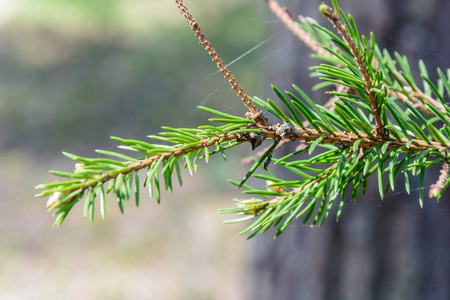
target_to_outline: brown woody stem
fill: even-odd
[[[435,197],[439,197],[442,193],[445,188],[445,185],[448,179],[450,171],[450,167],[449,163],[445,161],[440,172],[440,175],[437,181],[437,182],[430,186],[429,195],[430,198]],[[448,156],[445,154],[447,153],[446,148],[441,148],[439,151],[444,157]]]
[[[449,176],[450,168],[449,164],[446,162],[444,162],[442,169],[441,169],[439,178],[437,182],[430,187],[429,196],[430,198],[434,197],[438,197],[441,194],[445,187],[445,184]]]
[[[261,124],[268,125],[267,120],[263,117],[254,104],[248,97],[233,75],[227,67],[223,61],[214,49],[212,45],[207,38],[203,33],[198,24],[192,16],[188,11],[187,7],[182,3],[182,0],[175,0],[177,6],[180,10],[182,14],[199,40],[201,44],[211,57],[216,64],[219,70],[223,73],[225,77],[241,99],[251,114],[251,118],[257,122]]]
[[[314,52],[320,55],[329,57],[330,55],[322,46],[321,44],[312,38],[310,33],[301,28],[295,21],[292,16],[287,9],[280,6],[276,1],[272,0],[265,0],[268,2],[268,6],[281,22],[283,22],[288,29],[300,40]]]

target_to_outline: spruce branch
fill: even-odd
[[[372,90],[372,80],[368,72],[367,67],[364,61],[359,49],[350,35],[346,27],[339,19],[338,15],[339,11],[333,11],[332,8],[324,4],[322,4],[319,8],[322,14],[323,15],[328,18],[328,19],[338,31],[344,39],[349,47],[350,51],[358,65],[358,68],[361,72],[367,94],[369,98],[373,116],[376,124],[375,128],[376,136],[379,138],[386,138],[388,133],[385,129],[385,127],[381,118],[378,104],[373,91]]]
[[[359,34],[353,19],[340,12],[337,1],[333,0],[334,10],[324,4],[320,6],[322,13],[330,20],[342,37],[315,23],[304,22],[298,25],[286,9],[281,8],[275,0],[267,0],[269,7],[294,33],[312,49],[323,63],[312,68],[312,74],[323,81],[316,86],[317,91],[334,85],[334,90],[325,92],[332,97],[325,105],[318,105],[294,84],[293,91],[282,92],[273,86],[277,101],[248,97],[216,52],[181,0],[174,1],[206,50],[249,111],[243,118],[209,108],[198,107],[215,116],[208,121],[221,125],[204,125],[197,128],[176,128],[164,127],[162,133],[148,137],[161,143],[114,138],[122,152],[98,150],[102,158],[86,158],[67,153],[64,155],[76,162],[74,172],[50,172],[67,180],[36,186],[44,191],[37,196],[50,196],[47,206],[56,216],[55,225],[60,225],[73,206],[84,198],[84,214],[93,223],[95,202],[99,200],[101,217],[105,218],[106,194],[115,194],[121,212],[133,193],[139,206],[140,170],[148,171],[142,185],[149,187],[150,198],[154,197],[160,202],[161,188],[172,191],[174,173],[182,186],[182,166],[192,174],[196,171],[200,160],[208,162],[210,155],[221,154],[225,157],[228,150],[248,141],[253,151],[266,140],[273,143],[247,161],[254,164],[240,181],[229,181],[244,190],[243,195],[253,195],[249,198],[235,199],[237,207],[222,209],[222,213],[230,213],[244,216],[228,222],[255,221],[241,233],[252,232],[250,236],[266,232],[271,226],[276,227],[278,236],[297,218],[303,217],[303,224],[322,225],[338,202],[336,218],[340,217],[348,192],[353,202],[365,194],[369,178],[376,177],[381,198],[390,190],[394,190],[397,176],[404,175],[405,189],[410,193],[410,176],[419,176],[419,202],[422,208],[425,171],[435,165],[443,165],[439,178],[431,187],[429,195],[439,200],[449,184],[450,108],[444,99],[444,93],[450,94],[450,71],[445,75],[438,69],[440,79],[436,86],[429,78],[423,62],[419,62],[423,88],[419,88],[415,81],[406,58],[395,52],[395,61],[388,52],[379,50],[372,33],[369,41]],[[300,141],[300,146],[292,152],[280,158],[273,157],[273,150],[292,141]],[[291,181],[276,177],[271,171],[274,166],[295,174]],[[253,188],[245,183],[251,177],[266,181],[265,189]],[[274,124],[269,123],[262,113],[273,114]],[[144,154],[140,159],[123,152]],[[325,151],[316,152],[317,147]]]
[[[282,7],[274,0],[266,0],[268,3],[271,10],[286,26],[295,36],[313,51],[315,57],[323,60],[331,57],[330,53],[326,51],[323,44],[316,41],[319,40],[319,36],[312,34],[312,31],[308,31],[303,28],[311,21],[304,17],[300,17],[303,26],[295,21],[287,9]],[[399,98],[400,100],[409,102],[422,111],[427,111],[428,107],[422,103],[427,102],[443,112],[445,109],[443,105],[431,97],[427,95],[415,85],[410,86],[402,73],[392,68],[392,73],[404,83],[397,88],[393,89],[392,85],[386,83],[382,86],[387,89],[389,96]],[[380,63],[377,58],[373,58],[372,62],[374,67],[377,68]],[[332,97],[327,105],[332,107],[334,101],[339,99],[336,97]],[[336,88],[339,92],[344,86],[336,84]],[[331,9],[324,5],[323,10]],[[446,77],[440,72],[441,78]],[[334,14],[331,10],[328,14]],[[329,42],[324,45],[329,46]],[[316,21],[313,25],[317,26]],[[381,58],[382,62],[385,59]]]
[[[163,153],[144,158],[144,159],[128,164],[120,165],[120,168],[95,174],[91,174],[89,177],[82,180],[81,186],[74,189],[63,189],[64,195],[70,195],[75,192],[78,193],[71,196],[75,196],[90,188],[93,188],[99,184],[103,184],[109,181],[117,179],[120,176],[124,176],[142,169],[150,167],[158,162],[160,163],[166,161],[170,158],[178,158],[181,156],[189,154],[217,144],[237,140],[241,136],[238,134],[222,134],[216,137],[213,137],[200,140],[189,147],[176,147],[172,149],[163,150]],[[94,163],[94,161],[76,156],[68,153],[63,153],[68,157],[81,162],[76,165],[76,169],[89,170],[90,165]],[[47,208],[52,209],[61,204],[59,200],[62,195],[61,191],[56,197],[51,197],[47,203]],[[71,203],[74,199],[74,197],[69,197],[65,200],[65,204]],[[46,187],[44,186],[38,186],[38,189]],[[119,139],[128,144],[125,140]]]
[[[306,184],[301,186],[302,187],[297,188],[286,194],[283,189],[280,188],[280,186],[271,181],[267,181],[268,185],[273,192],[281,193],[285,194],[282,196],[276,197],[268,201],[261,202],[259,206],[253,210],[252,209],[252,214],[257,215],[261,211],[267,208],[267,207],[276,205],[304,192],[319,184],[334,172],[336,167],[337,167],[337,163],[336,163],[324,170],[320,176],[316,177],[311,180]],[[246,209],[246,206],[242,205],[241,204],[241,208]],[[348,159],[349,155],[346,156]]]

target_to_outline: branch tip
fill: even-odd
[[[327,5],[323,3],[319,6],[319,10],[321,14],[325,17],[329,18],[333,15],[333,11],[332,8]]]
[[[438,198],[442,193],[445,188],[445,185],[448,179],[450,171],[450,165],[446,162],[445,161],[440,172],[440,175],[437,181],[437,182],[432,185],[431,185],[429,193],[429,198]]]

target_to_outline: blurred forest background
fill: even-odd
[[[238,165],[241,156],[250,154],[250,147],[241,147],[242,154],[230,155],[226,164],[221,157],[212,157],[214,172],[208,173],[204,165],[194,177],[185,176],[183,189],[175,188],[174,195],[164,195],[160,206],[142,190],[141,206],[137,210],[132,200],[125,208],[125,216],[121,215],[114,199],[108,201],[106,223],[98,217],[92,228],[79,207],[75,207],[60,229],[52,229],[53,218],[45,209],[46,199],[33,199],[35,185],[57,179],[48,173],[49,169],[71,171],[74,163],[62,156],[61,151],[93,157],[96,149],[114,150],[116,146],[109,136],[141,139],[160,131],[160,126],[187,127],[205,124],[208,117],[195,107],[200,104],[242,115],[245,109],[223,78],[202,48],[172,1],[162,0],[13,0],[0,1],[0,79],[0,299],[244,299],[246,270],[251,244],[235,236],[241,227],[221,225],[226,218],[217,214],[217,209],[233,205],[232,198],[240,194],[226,182],[227,178],[238,179],[246,170]],[[264,1],[225,1],[195,0],[186,3],[225,61],[230,62],[264,40],[268,12]],[[249,94],[258,94],[261,88],[264,63],[257,62],[266,55],[261,47],[233,65],[232,69]]]
[[[53,218],[45,209],[46,199],[33,199],[35,185],[56,180],[47,172],[50,168],[70,172],[74,164],[62,155],[62,151],[93,157],[96,149],[114,150],[116,145],[108,136],[142,139],[160,131],[160,126],[189,127],[206,123],[208,117],[195,107],[203,105],[241,115],[246,112],[243,106],[196,39],[171,0],[2,0],[0,6],[0,295],[4,299],[246,299],[294,299],[379,299],[362,297],[376,289],[379,296],[406,297],[421,287],[418,275],[426,264],[437,266],[422,284],[436,284],[435,290],[443,289],[433,278],[448,279],[449,259],[441,259],[448,248],[449,206],[426,203],[426,213],[420,213],[416,196],[409,201],[401,189],[382,203],[375,196],[345,207],[342,221],[337,224],[331,220],[320,230],[294,225],[275,242],[271,233],[250,242],[235,236],[244,225],[221,225],[227,217],[218,215],[216,209],[230,206],[241,193],[226,182],[227,178],[240,180],[248,168],[240,166],[239,160],[250,153],[250,147],[243,146],[229,154],[227,163],[220,157],[212,157],[211,170],[202,163],[195,177],[184,176],[184,188],[175,188],[174,195],[164,195],[160,206],[143,193],[139,209],[131,200],[122,216],[112,197],[108,202],[106,223],[97,218],[93,228],[82,214],[82,207],[75,207],[60,229],[52,229]],[[231,62],[256,46],[261,45],[234,63],[230,68],[248,94],[273,99],[269,84],[274,83],[282,90],[295,83],[308,92],[312,82],[308,77],[309,51],[278,22],[262,0],[189,0],[186,4],[225,62]],[[363,34],[373,30],[378,41],[391,50],[407,54],[412,63],[423,57],[430,70],[449,67],[449,39],[438,39],[448,10],[446,1],[340,0],[341,7],[353,15]],[[321,0],[280,0],[293,14],[311,16],[326,24],[316,12]],[[355,284],[357,278],[365,278],[364,284]],[[394,275],[383,279],[379,276],[390,272]],[[422,238],[430,247],[420,247]]]

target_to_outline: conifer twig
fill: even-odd
[[[269,6],[275,14],[286,26],[297,37],[315,53],[324,56],[330,56],[328,52],[323,48],[321,44],[312,39],[311,35],[296,24],[295,20],[292,18],[287,9],[283,8],[274,0],[266,0],[269,4]],[[396,75],[399,78],[403,81],[404,85],[402,88],[409,96],[406,96],[400,92],[388,89],[389,96],[395,96],[404,101],[408,101],[413,105],[423,111],[427,111],[427,106],[422,102],[428,102],[442,112],[445,112],[443,105],[434,99],[424,94],[417,86],[409,87],[408,83],[401,74],[399,71],[393,71]],[[339,98],[334,96],[325,106],[326,108],[330,103],[330,107],[333,107],[333,102]],[[374,64],[378,63],[375,57],[373,60]],[[337,89],[341,87],[348,88],[338,84]],[[450,120],[450,117],[446,116],[446,118]]]
[[[429,198],[438,197],[440,196],[445,188],[445,184],[447,181],[449,176],[450,170],[450,166],[448,162],[444,162],[442,168],[440,172],[440,175],[436,183],[432,184],[429,191]],[[441,148],[439,152],[445,157],[445,152],[444,148]]]
[[[441,194],[445,187],[445,184],[448,179],[450,170],[450,165],[446,162],[445,161],[440,172],[440,174],[439,178],[437,182],[431,185],[429,193],[429,198],[437,197]]]
[[[420,175],[419,202],[423,205],[424,174],[427,169],[436,164],[443,164],[439,179],[430,187],[429,196],[439,200],[449,184],[450,162],[448,151],[450,147],[449,108],[444,99],[443,88],[450,94],[448,78],[438,69],[441,80],[437,88],[430,80],[423,62],[419,64],[423,80],[423,93],[415,84],[406,59],[396,56],[403,70],[398,72],[393,60],[381,53],[371,33],[370,48],[365,37],[360,37],[352,18],[347,18],[339,9],[337,0],[332,0],[334,9],[322,4],[319,9],[331,22],[343,38],[338,37],[320,25],[315,25],[318,32],[302,19],[303,27],[298,26],[291,15],[274,0],[266,0],[270,8],[298,38],[320,56],[326,62],[316,67],[314,75],[326,75],[320,79],[327,81],[316,88],[325,88],[334,83],[336,89],[324,106],[317,105],[299,88],[293,85],[300,97],[286,91],[286,98],[278,89],[272,87],[284,106],[278,106],[274,101],[249,98],[214,49],[181,0],[174,1],[203,46],[247,108],[246,119],[209,108],[199,107],[203,110],[217,116],[209,121],[226,124],[222,126],[203,125],[196,128],[177,128],[163,127],[165,132],[147,137],[165,142],[158,144],[112,137],[121,144],[120,149],[136,151],[145,155],[137,159],[121,153],[103,150],[95,151],[110,158],[86,158],[68,153],[63,154],[76,162],[74,172],[50,171],[55,175],[69,180],[39,185],[35,188],[45,191],[36,196],[51,196],[47,203],[49,210],[55,209],[55,226],[59,226],[73,206],[84,197],[84,214],[93,223],[95,202],[99,198],[102,218],[105,219],[105,195],[111,192],[116,196],[122,213],[125,201],[129,200],[134,184],[136,205],[139,205],[139,170],[148,169],[144,185],[149,187],[150,196],[160,201],[160,184],[163,178],[166,191],[172,192],[172,178],[175,169],[178,181],[182,185],[180,164],[182,160],[192,176],[201,158],[207,162],[210,155],[221,153],[225,159],[225,151],[245,142],[250,142],[253,150],[265,140],[273,140],[272,146],[256,154],[257,159],[240,183],[230,180],[232,184],[247,189],[242,193],[264,198],[238,199],[237,207],[221,210],[225,213],[236,213],[247,216],[229,222],[240,222],[258,217],[256,221],[242,232],[255,231],[250,237],[264,232],[272,226],[278,227],[277,236],[283,232],[293,219],[305,215],[304,224],[316,213],[312,225],[325,221],[337,197],[341,196],[337,219],[340,215],[348,188],[352,185],[351,200],[357,200],[360,187],[364,196],[369,176],[377,172],[380,195],[382,199],[389,188],[394,189],[395,177],[404,172],[406,189],[410,191],[409,175]],[[273,162],[300,176],[301,180],[285,181],[268,170],[274,148],[292,141],[300,141],[299,148]],[[256,189],[243,183],[251,176],[266,180],[266,189]],[[280,122],[273,125],[258,111],[257,106],[271,114]],[[401,100],[410,110],[405,112],[393,100]],[[317,155],[313,154],[317,146],[330,149]],[[428,121],[416,108],[427,111],[431,117]],[[310,159],[295,159],[308,151]],[[389,174],[389,186],[383,183],[384,174]],[[264,174],[253,174],[260,167],[266,170]],[[207,148],[212,146],[217,147],[212,152]],[[373,115],[374,122],[366,113]],[[437,98],[433,100],[432,91]]]
[[[224,134],[218,137],[213,137],[199,141],[198,145],[186,148],[177,148],[170,151],[148,157],[142,160],[129,164],[125,167],[122,168],[122,172],[113,171],[111,172],[106,172],[93,176],[84,183],[82,187],[79,188],[81,193],[91,187],[95,187],[99,183],[104,183],[116,178],[121,174],[126,175],[134,171],[137,171],[148,167],[161,160],[167,160],[172,157],[179,157],[187,153],[191,153],[200,149],[212,146],[223,142],[236,140],[240,138],[239,134],[227,135],[229,134]],[[77,190],[77,189],[65,191],[64,195],[57,194],[53,197],[50,197],[47,203],[47,209],[58,203],[60,196],[68,195]]]
[[[370,149],[386,144],[386,140],[378,138],[374,139],[369,136],[369,135],[361,133],[357,135],[353,133],[343,132],[335,132],[332,134],[326,132],[308,128],[307,129],[295,128],[290,123],[284,123],[266,127],[259,127],[265,139],[270,139],[268,138],[295,141],[306,141],[304,142],[314,141],[322,137],[321,143],[326,144],[340,145],[344,143],[352,146],[359,139],[359,148]],[[443,147],[450,148],[450,143],[443,145],[442,143],[433,141],[428,142],[420,139],[414,139],[402,138],[399,140],[389,140],[389,144],[386,146],[386,150],[392,150],[400,148],[407,148],[409,153],[417,153],[431,148],[440,149]],[[283,127],[285,133],[280,133],[282,128]]]
[[[310,34],[299,26],[295,21],[287,9],[282,7],[274,0],[266,0],[270,9],[286,26],[292,33],[315,53],[324,56],[330,56],[330,54],[324,49],[322,45],[312,38]],[[422,102],[428,102],[442,112],[445,112],[443,105],[434,99],[424,94],[417,86],[409,87],[408,83],[398,71],[394,71],[397,77],[403,81],[404,85],[402,88],[409,96],[406,96],[400,92],[388,89],[389,96],[395,96],[403,101],[407,101],[416,107],[423,111],[427,111],[427,106]],[[334,101],[339,98],[334,97],[324,106],[332,109]],[[374,64],[378,63],[375,57],[373,60]],[[449,120],[450,120],[450,117],[444,116]],[[343,86],[338,86],[339,88]],[[370,82],[370,80],[366,82]]]
[[[92,176],[74,189],[68,190],[63,193],[55,193],[54,197],[50,197],[46,207],[50,208],[59,205],[61,198],[69,195],[73,195],[71,198],[64,201],[64,206],[69,203],[79,194],[89,189],[114,179],[120,174],[125,175],[148,167],[160,160],[166,160],[172,157],[179,157],[185,154],[189,153],[224,142],[230,141],[245,142],[245,141],[252,142],[253,139],[244,134],[226,134],[201,140],[196,145],[185,148],[175,148],[170,151],[148,157],[142,160],[127,165],[121,168],[119,173],[117,170],[104,172]],[[295,128],[290,123],[283,123],[269,126],[257,125],[264,139],[276,139],[307,142],[316,140],[322,138],[321,143],[338,145],[345,144],[351,146],[355,141],[359,140],[359,149],[371,149],[386,142],[382,139],[375,139],[363,134],[356,135],[351,133],[343,132],[336,132],[333,134],[308,128],[309,129]],[[404,138],[400,140],[392,140],[386,149],[391,150],[403,147],[409,147],[409,152],[416,153],[432,148],[441,149],[443,145],[437,142],[426,142],[422,140],[408,139]],[[450,144],[446,144],[445,147],[450,148]]]
[[[222,60],[206,37],[203,33],[198,24],[193,17],[189,12],[187,8],[182,2],[182,0],[175,0],[177,6],[180,10],[182,14],[199,40],[201,44],[211,57],[216,64],[218,68],[224,75],[224,76],[241,99],[249,111],[252,119],[261,124],[268,125],[267,120],[262,116],[262,112],[258,111],[256,107],[252,101],[248,97],[233,75]]]
[[[362,74],[362,75],[366,90],[368,94],[376,125],[376,134],[378,138],[385,138],[385,132],[384,125],[381,119],[378,106],[373,92],[371,91],[372,85],[367,69],[360,53],[344,26],[339,20],[336,14],[332,12],[331,8],[325,5],[322,5],[322,12],[332,23],[338,30],[349,46]],[[273,12],[286,26],[298,38],[315,53],[324,56],[330,56],[330,54],[324,49],[322,45],[313,39],[309,33],[298,26],[287,9],[283,8],[274,0],[267,0],[269,7]],[[337,97],[332,97],[330,104],[331,104],[335,101]]]
[[[337,163],[332,165],[325,170],[323,171],[322,176],[319,177],[305,185],[299,188],[297,188],[291,191],[288,195],[279,197],[276,197],[272,199],[262,203],[260,206],[256,207],[252,213],[255,215],[261,210],[265,209],[269,206],[274,205],[285,200],[294,196],[308,189],[313,187],[318,184],[329,176],[330,176],[330,174],[337,165]],[[350,150],[350,152],[346,158],[348,158],[352,153]]]
[[[276,1],[272,0],[265,0],[268,2],[268,6],[281,22],[283,22],[288,29],[300,40],[314,52],[320,55],[328,57],[331,55],[323,48],[321,44],[312,38],[310,33],[306,31],[296,24],[294,19],[287,9],[280,6]]]
[[[369,99],[372,112],[375,122],[375,130],[377,138],[386,138],[386,131],[382,120],[380,114],[379,108],[376,100],[374,92],[372,90],[372,83],[366,66],[357,46],[355,44],[348,32],[345,25],[339,20],[337,11],[333,12],[332,8],[324,4],[322,4],[319,8],[322,14],[329,19],[329,20],[338,31],[344,39],[349,47],[352,54],[354,58],[358,65],[359,70],[360,70],[365,87],[365,89],[368,94]]]
[[[394,90],[389,90],[389,95],[394,95],[403,101],[407,101],[416,107],[423,111],[428,111],[428,106],[423,103],[427,102],[436,108],[443,113],[447,111],[444,106],[439,102],[432,98],[428,96],[421,90],[415,85],[409,86],[407,81],[401,73],[397,71],[393,71],[396,77],[400,79],[404,85],[402,88],[403,91],[409,95],[407,96],[402,93],[402,92]],[[445,117],[450,121],[450,116],[449,118],[446,114]]]

